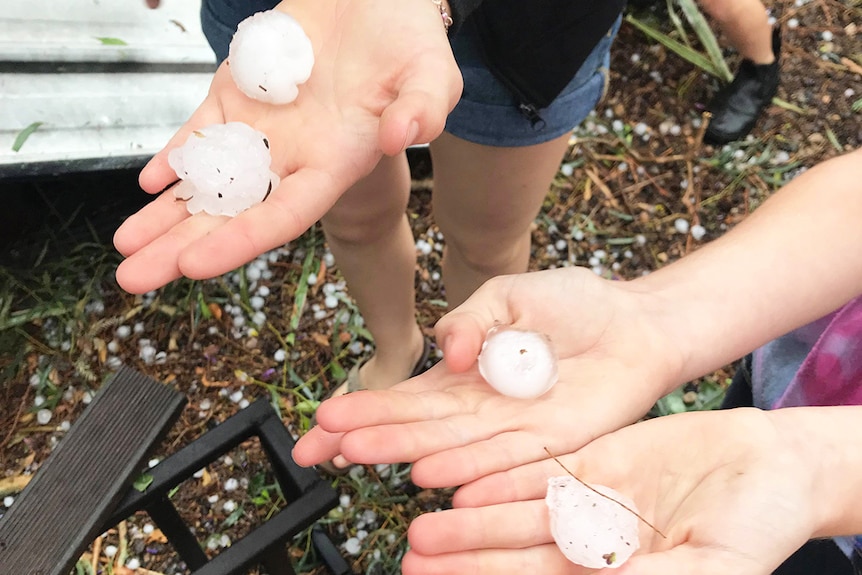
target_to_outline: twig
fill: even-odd
[[[546,447],[544,449],[555,462],[573,478],[585,487],[604,498],[609,500],[617,504],[635,516],[663,538],[667,539],[666,535],[643,517],[638,512],[621,502],[597,490],[576,476]]]

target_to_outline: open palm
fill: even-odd
[[[445,361],[426,373],[385,391],[365,391],[325,401],[317,412],[318,426],[299,441],[293,455],[300,464],[310,465],[324,461],[339,453],[354,463],[414,462],[413,481],[429,487],[458,486],[488,474],[545,458],[544,446],[561,453],[572,452],[595,438],[639,419],[667,389],[672,358],[666,338],[636,312],[639,295],[627,289],[626,284],[602,280],[587,270],[572,268],[491,279],[461,306],[440,320],[436,335],[445,352]],[[534,400],[518,400],[498,394],[480,377],[475,362],[487,330],[498,322],[548,334],[559,357],[559,382],[546,394]]]
[[[118,267],[117,278],[123,288],[136,294],[157,288],[183,275],[194,278],[213,277],[237,267],[264,252],[296,238],[323,216],[345,191],[374,168],[383,154],[398,154],[410,143],[433,140],[442,130],[447,116],[460,95],[462,80],[435,7],[427,2],[390,0],[382,3],[369,0],[328,0],[323,2],[283,3],[278,5],[301,21],[314,46],[316,60],[311,76],[293,103],[276,107],[249,99],[235,87],[227,64],[222,64],[214,76],[209,95],[183,127],[143,170],[139,179],[143,189],[155,194],[177,178],[167,163],[168,150],[183,144],[191,131],[210,124],[241,120],[266,134],[271,144],[274,170],[284,179],[264,202],[232,219],[201,214],[190,216],[181,202],[176,202],[168,191],[128,219],[115,234],[115,247],[128,258]]]
[[[591,570],[569,563],[554,544],[549,529],[549,516],[544,501],[548,477],[567,475],[557,462],[548,459],[486,477],[464,487],[455,495],[455,509],[424,515],[414,520],[409,533],[411,548],[402,565],[405,575],[468,573],[475,575],[520,574],[540,566],[544,575],[579,575],[589,573],[608,575],[679,575],[693,573],[705,575],[768,575],[812,535],[813,513],[808,501],[813,481],[791,440],[777,431],[764,414],[753,409],[682,414],[639,423],[600,438],[578,452],[558,458],[566,468],[585,481],[610,486],[635,500],[641,515],[662,532],[663,536],[641,522],[639,552],[617,569]]]

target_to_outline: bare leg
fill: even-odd
[[[700,4],[704,11],[712,17],[720,27],[732,46],[739,52],[742,57],[750,60],[757,64],[771,64],[775,60],[772,44],[772,27],[768,20],[765,6],[758,0],[700,0]]]
[[[529,263],[530,249],[530,227],[540,208],[567,148],[569,134],[536,146],[506,148],[477,145],[445,133],[431,144],[434,179],[433,206],[435,219],[445,237],[446,249],[442,264],[448,302],[451,308],[461,303],[486,280],[498,275],[525,272]]]
[[[416,256],[412,232],[405,213],[409,197],[410,175],[404,154],[394,158],[384,157],[372,173],[346,192],[321,221],[329,246],[348,285],[349,292],[356,302],[374,339],[376,353],[361,369],[362,386],[369,389],[386,388],[407,378],[421,355],[423,339],[415,318],[415,298],[414,289]]]

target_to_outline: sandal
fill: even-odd
[[[365,361],[358,362],[350,369],[344,382],[329,392],[321,402],[338,395],[344,395],[366,389],[361,386],[359,375],[360,370]],[[416,377],[429,369],[428,362],[431,352],[431,342],[427,337],[423,337],[423,349],[420,356],[408,378]],[[317,464],[317,467],[334,476],[341,476],[347,474],[351,468],[356,467],[357,463],[342,467],[335,466],[332,460]],[[311,417],[311,426],[316,426],[316,414]],[[346,386],[347,390],[342,393],[338,393]]]

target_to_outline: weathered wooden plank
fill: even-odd
[[[184,395],[129,368],[121,368],[99,391],[95,397],[0,521],[0,573],[20,575],[68,575],[80,555],[99,533],[111,512],[141,470],[148,452],[176,418],[185,402]]]

